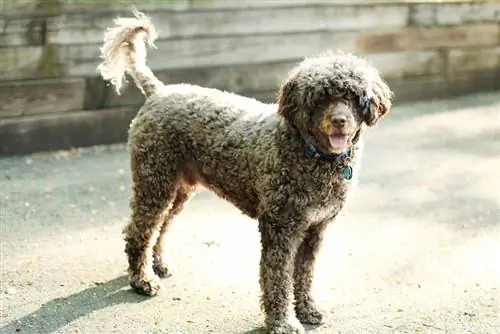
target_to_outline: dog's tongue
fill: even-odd
[[[338,150],[347,148],[348,144],[348,136],[346,135],[331,135],[333,136],[329,136],[329,141],[332,148]]]

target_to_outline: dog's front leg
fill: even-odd
[[[293,272],[294,258],[299,244],[301,240],[301,234],[285,224],[266,218],[259,218],[259,229],[261,236],[261,241],[262,249],[261,254],[260,269],[261,303],[266,317],[265,324],[268,333],[273,334],[304,333],[304,329],[295,316],[293,309]]]
[[[317,308],[311,293],[312,284],[313,280],[314,264],[316,260],[316,256],[320,248],[327,222],[325,222],[311,226],[307,231],[304,239],[300,245],[295,258],[294,279],[295,313],[301,323],[317,325],[321,323],[323,319],[323,313]]]

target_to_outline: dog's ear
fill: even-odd
[[[298,96],[296,96],[297,92],[297,81],[290,79],[286,79],[281,85],[279,89],[277,94],[278,114],[286,119],[291,122],[293,122],[295,117],[296,112],[298,108],[297,100]]]
[[[373,126],[377,124],[379,120],[389,112],[392,106],[392,99],[393,93],[386,84],[382,82],[378,85],[376,85],[376,88],[373,93],[368,94],[364,99],[363,106],[363,116],[365,123],[369,126]]]

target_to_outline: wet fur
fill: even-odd
[[[268,333],[303,333],[302,323],[320,324],[323,317],[311,294],[314,264],[326,227],[342,210],[352,182],[342,178],[341,168],[347,163],[353,166],[356,175],[362,144],[362,132],[366,126],[372,126],[390,110],[392,93],[373,66],[352,54],[332,52],[306,58],[291,71],[278,90],[277,104],[265,104],[253,99],[209,88],[186,84],[163,85],[146,65],[146,42],[152,46],[157,33],[146,15],[136,12],[134,18],[117,19],[114,27],[107,31],[102,49],[103,62],[97,67],[103,77],[116,85],[118,93],[125,74],[129,74],[147,99],[130,126],[128,143],[131,164],[133,187],[131,222],[124,229],[129,266],[130,285],[139,293],[155,295],[160,287],[159,278],[169,275],[169,265],[165,257],[164,237],[171,223],[199,185],[206,187],[222,198],[232,203],[245,214],[257,220],[261,238],[260,283],[262,295],[261,305],[265,314],[265,323]],[[334,163],[313,158],[305,147],[304,139],[309,140],[324,153],[329,153],[328,136],[336,131],[348,131],[352,153],[349,161]],[[345,128],[339,129],[331,121],[339,115],[346,118]]]

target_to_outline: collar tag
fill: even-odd
[[[353,170],[351,166],[350,165],[346,165],[342,170],[342,174],[345,180],[351,180],[353,175]]]

